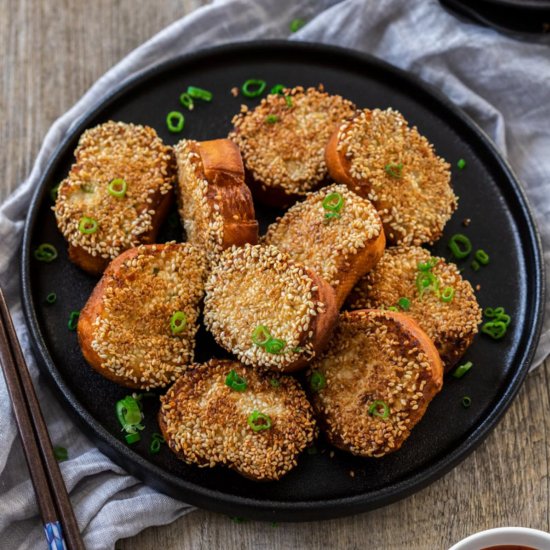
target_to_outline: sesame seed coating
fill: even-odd
[[[457,200],[450,184],[450,165],[436,154],[433,147],[426,138],[419,133],[416,127],[410,127],[400,112],[390,109],[361,110],[350,122],[343,123],[338,132],[337,151],[344,157],[348,173],[354,183],[352,189],[373,202],[380,214],[389,241],[395,244],[413,244],[432,243],[440,237],[444,226],[456,208]]]
[[[433,341],[441,356],[447,370],[457,362],[469,346],[478,330],[482,313],[470,283],[462,278],[455,264],[446,262],[443,258],[433,256],[424,248],[400,246],[386,249],[382,258],[375,268],[359,281],[348,298],[347,306],[352,309],[395,307],[401,297],[409,298],[410,304],[409,309],[406,313],[415,319]],[[447,287],[453,288],[454,296],[450,302],[444,302],[434,293],[430,291],[420,296],[416,283],[419,263],[425,263],[431,260],[438,261],[431,271],[439,281],[440,291]]]
[[[202,252],[190,244],[167,243],[160,245],[145,245],[126,251],[110,264],[82,312],[78,323],[78,335],[85,357],[92,366],[106,377],[129,387],[146,389],[165,386],[176,379],[193,360],[196,333],[198,329],[199,303],[204,293],[204,281],[206,274],[206,262]],[[183,312],[187,323],[183,331],[173,334],[170,324],[172,316],[178,311]]]
[[[298,382],[289,376],[281,376],[277,374],[265,374],[234,361],[214,360],[204,364],[198,364],[183,374],[161,399],[161,408],[159,414],[159,424],[170,449],[182,460],[204,467],[227,466],[247,477],[256,480],[277,480],[297,465],[297,455],[314,440],[316,432],[311,406]],[[246,421],[253,410],[268,415],[271,421],[271,428],[260,431],[253,431]],[[246,380],[247,388],[243,391],[235,391],[225,384],[225,380],[231,369]],[[271,384],[273,378],[280,384],[276,388]]]
[[[59,229],[70,244],[83,250],[94,257],[113,259],[122,252],[143,242],[154,228],[156,210],[167,194],[173,191],[174,164],[171,148],[165,146],[151,127],[110,121],[83,132],[75,153],[75,161],[66,179],[61,182],[56,203],[54,209]],[[111,196],[107,188],[113,179],[123,179],[128,186],[124,197]],[[79,223],[83,217],[93,218],[99,224],[96,232],[87,234],[79,231]]]
[[[313,193],[309,193],[305,200],[294,204],[285,214],[269,227],[263,242],[274,245],[291,256],[293,260],[302,263],[316,272],[335,289],[337,296],[348,271],[355,270],[354,279],[348,286],[346,294],[361,275],[373,267],[383,251],[383,245],[361,266],[361,271],[357,271],[356,257],[372,246],[382,232],[382,224],[374,206],[366,199],[360,197],[344,185],[333,184]],[[323,206],[323,201],[329,194],[337,193],[343,198],[343,205],[336,217],[326,219],[327,210]]]
[[[265,188],[278,188],[288,195],[296,194],[302,195],[320,185],[327,178],[327,170],[324,158],[324,149],[331,134],[343,120],[352,116],[355,111],[354,104],[338,95],[331,95],[320,89],[297,87],[283,92],[290,97],[291,107],[284,95],[272,94],[263,99],[258,107],[251,111],[243,105],[240,113],[233,118],[234,129],[229,136],[240,148],[246,168],[256,182]],[[266,122],[269,116],[276,117],[275,122],[271,123]]]
[[[206,285],[206,294],[204,308],[204,323],[214,336],[219,345],[232,352],[245,364],[283,370],[301,357],[312,357],[315,352],[310,339],[314,333],[317,316],[326,310],[326,304],[319,300],[319,288],[314,279],[304,266],[291,260],[289,256],[273,246],[247,245],[240,248],[234,247],[223,252],[218,262],[213,268]],[[262,347],[253,343],[252,333],[259,324],[268,328],[272,337],[283,340],[286,345],[282,353],[269,353]]]
[[[327,352],[311,364],[310,375],[314,370],[325,378],[325,386],[310,395],[320,425],[333,445],[360,456],[379,457],[399,449],[414,427],[421,419],[429,403],[442,386],[442,367],[436,350],[415,322],[403,314],[372,310],[360,310],[341,314],[335,333]],[[390,408],[387,419],[372,415],[368,411],[376,401],[382,401]]]

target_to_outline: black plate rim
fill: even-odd
[[[418,491],[450,471],[479,445],[496,425],[515,397],[529,369],[542,328],[544,293],[544,267],[541,242],[534,219],[524,193],[511,168],[482,129],[465,113],[435,88],[414,75],[367,54],[349,49],[319,43],[278,40],[260,40],[256,41],[230,43],[179,56],[139,73],[96,102],[94,106],[72,123],[62,141],[53,153],[32,197],[24,228],[20,270],[24,313],[38,364],[63,404],[103,452],[116,463],[147,483],[151,482],[163,492],[182,500],[182,493],[187,503],[218,512],[263,520],[294,521],[307,521],[334,518],[366,511],[397,501]],[[534,271],[532,330],[527,336],[522,358],[506,389],[489,414],[464,440],[462,444],[427,468],[389,486],[364,494],[342,498],[306,501],[271,501],[231,495],[202,487],[171,474],[142,458],[110,434],[83,408],[60,375],[49,353],[39,326],[32,296],[30,279],[32,234],[42,198],[48,191],[45,185],[53,173],[58,158],[65,153],[73,137],[82,131],[87,121],[121,96],[146,80],[184,64],[214,55],[235,55],[244,50],[267,47],[280,49],[297,48],[314,55],[323,54],[346,56],[362,64],[372,65],[410,83],[429,95],[452,116],[459,121],[481,142],[507,178],[527,227]]]

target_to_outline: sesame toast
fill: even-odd
[[[373,205],[367,200],[357,195],[344,185],[332,185],[307,195],[306,199],[293,205],[285,214],[269,227],[264,239],[265,243],[275,246],[290,255],[292,259],[312,269],[335,289],[337,308],[342,306],[348,294],[359,279],[374,267],[382,255],[385,247],[385,237],[380,218]]]
[[[478,329],[482,314],[473,289],[469,282],[463,279],[455,264],[446,262],[443,258],[434,257],[424,248],[401,246],[387,249],[382,258],[373,270],[360,280],[349,296],[347,306],[353,309],[399,307],[400,300],[406,309],[405,313],[416,321],[433,341],[440,354],[446,371],[454,366],[470,345]]]
[[[193,360],[196,333],[198,329],[199,303],[203,296],[206,271],[206,261],[202,252],[189,243],[167,243],[141,246],[125,251],[109,264],[101,279],[94,289],[80,315],[77,328],[79,343],[86,361],[103,376],[126,387],[146,390],[167,385],[175,380]]]
[[[110,121],[85,131],[80,138],[75,154],[75,160],[66,179],[60,183],[54,208],[58,227],[69,244],[69,259],[90,274],[100,275],[110,262],[125,250],[145,243],[153,243],[174,199],[173,184],[175,173],[175,166],[171,148],[163,144],[153,128],[145,126]]]
[[[181,460],[204,467],[225,466],[252,480],[266,481],[279,479],[296,465],[298,454],[313,442],[316,431],[312,410],[304,392],[297,381],[291,377],[270,373],[263,373],[255,369],[245,367],[237,361],[211,359],[208,363],[195,365],[183,374],[161,399],[161,406],[158,418],[160,428],[169,447]]]
[[[233,245],[240,246],[246,243],[256,244],[258,237],[258,224],[255,218],[251,192],[245,183],[244,168],[238,147],[227,138],[209,141],[199,142],[191,140],[182,140],[175,146],[175,152],[178,170],[178,181],[177,190],[179,211],[187,236],[188,241],[205,249],[209,259],[214,260],[221,251]]]
[[[331,135],[343,120],[352,116],[356,108],[353,103],[337,95],[329,95],[320,85],[318,89],[298,87],[284,90],[284,94],[272,94],[263,99],[258,107],[250,111],[244,104],[240,113],[233,118],[234,129],[228,136],[240,147],[247,175],[247,181],[256,199],[270,206],[286,207],[310,191],[327,182],[327,172],[323,152]]]
[[[273,246],[247,245],[240,248],[234,247],[223,252],[207,280],[204,307],[204,322],[219,345],[236,355],[243,364],[286,372],[300,370],[327,345],[338,314],[334,289],[316,273],[291,259],[289,255]]]
[[[457,199],[450,184],[449,164],[437,155],[429,141],[414,127],[410,127],[400,112],[390,109],[359,110],[352,119],[344,122],[332,135],[326,147],[325,158],[329,173],[336,182],[344,184],[361,196],[371,200],[380,214],[388,242],[392,244],[414,244],[432,243],[441,237],[443,228],[457,206]]]
[[[404,314],[378,310],[358,310],[341,314],[335,333],[327,352],[310,365],[309,376],[311,399],[320,427],[333,445],[352,454],[365,457],[380,457],[399,449],[423,416],[429,403],[442,387],[443,379],[443,368],[438,352],[429,338],[413,319]]]

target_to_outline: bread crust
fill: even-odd
[[[180,215],[189,241],[198,246],[205,246],[210,259],[214,260],[221,251],[234,245],[241,246],[247,243],[256,244],[258,239],[258,224],[256,220],[251,192],[245,182],[244,168],[238,147],[227,138],[201,142],[182,140],[175,148],[178,167],[178,195]]]
[[[77,327],[78,339],[84,358],[93,369],[109,380],[132,389],[146,389],[165,386],[176,378],[193,359],[194,339],[198,326],[199,303],[203,295],[206,262],[200,251],[188,244],[165,243],[167,244],[145,245],[125,251],[109,264],[81,312]],[[155,287],[153,281],[143,274],[149,267],[149,262],[158,260],[160,266],[156,273],[167,274],[169,281],[168,287],[178,290],[186,289],[190,295],[179,298],[178,306],[185,310],[188,326],[181,336],[170,336],[170,317],[173,311],[166,314],[166,330],[155,331],[157,327],[151,327],[151,334],[135,332],[136,341],[130,345],[142,359],[125,356],[128,344],[117,339],[118,335],[125,331],[130,333],[143,324],[142,315],[147,312],[148,322],[153,323],[153,318],[163,306],[162,301],[163,287]],[[165,256],[176,259],[181,258],[176,254],[182,254],[188,264],[184,268],[179,262],[174,273],[163,265]],[[116,296],[123,296],[128,303],[128,317],[121,320],[116,303]],[[164,345],[166,349],[156,349],[151,352],[143,342],[149,338],[152,342]],[[146,309],[148,298],[161,303]],[[102,323],[111,321],[113,314],[116,323],[103,328]],[[180,288],[178,278],[185,279],[185,285]]]
[[[374,310],[359,310],[342,314],[329,349],[324,355],[312,362],[309,372],[311,386],[312,375],[321,376],[325,385],[311,387],[311,398],[320,426],[331,443],[342,450],[364,457],[380,457],[399,449],[410,434],[411,429],[420,421],[433,397],[441,390],[443,382],[443,369],[441,360],[433,343],[413,319],[402,313]],[[370,408],[377,407],[376,402],[383,402],[388,408],[388,414],[385,419],[368,412]]]

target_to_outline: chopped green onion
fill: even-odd
[[[464,169],[466,165],[466,161],[462,158],[458,160],[457,165],[458,169],[462,170],[463,169]]]
[[[294,33],[301,29],[306,23],[304,19],[298,18],[296,18],[290,22],[290,30],[293,34]]]
[[[50,197],[53,203],[54,202],[55,203],[57,199],[59,188],[61,184],[58,184],[56,185],[50,189]]]
[[[316,392],[326,387],[326,378],[321,372],[317,371],[313,371],[309,381],[311,389]]]
[[[108,186],[108,190],[109,194],[117,198],[123,198],[126,194],[127,188],[127,184],[125,180],[121,178],[116,178],[110,181]]]
[[[209,102],[212,100],[213,96],[212,92],[201,88],[192,86],[188,86],[187,93],[190,97],[194,99],[198,99]]]
[[[491,318],[495,316],[494,310],[492,307],[488,307],[483,310],[484,317],[485,316]],[[504,312],[504,309],[503,310]]]
[[[264,325],[258,325],[252,333],[252,339],[253,343],[259,346],[265,346],[271,338],[271,335],[268,328]]]
[[[53,304],[56,302],[57,298],[57,297],[56,293],[52,292],[48,294],[46,298],[46,302],[49,304]]]
[[[325,213],[324,217],[325,219],[340,218],[341,216],[339,213],[335,212],[327,212],[329,213]]]
[[[287,95],[285,95],[285,101],[286,103],[288,108],[291,108],[293,105],[291,96]]]
[[[84,216],[80,220],[78,228],[81,233],[86,234],[91,234],[95,233],[98,229],[98,223],[94,218]]]
[[[455,292],[454,288],[449,286],[450,287],[445,287],[441,293],[441,299],[442,301],[447,303],[452,301],[454,297]]]
[[[249,98],[259,97],[264,91],[266,87],[266,83],[264,80],[256,79],[249,79],[242,85],[241,90],[244,95]]]
[[[164,437],[160,434],[156,432],[152,434],[152,438],[149,449],[150,454],[156,454],[160,451],[161,445],[166,442],[165,441]]]
[[[478,261],[477,260],[473,260],[470,265],[471,265],[471,267],[474,271],[478,271],[480,269],[480,265]]]
[[[279,121],[279,117],[276,115],[271,114],[266,117],[266,123],[271,124],[273,124]]]
[[[481,331],[496,340],[502,339],[506,333],[507,329],[507,325],[505,322],[498,320],[492,321],[484,323],[481,328]]]
[[[138,398],[131,396],[127,396],[120,400],[116,404],[116,413],[118,420],[122,427],[122,431],[124,431],[131,435],[137,434],[138,429],[143,431],[144,427],[141,423],[143,416],[141,410],[141,404]],[[139,437],[135,440],[138,441]]]
[[[272,424],[271,420],[269,416],[258,411],[255,410],[248,416],[247,421],[248,425],[256,432],[264,430],[271,428]]]
[[[389,311],[397,312],[400,310],[395,306],[390,306],[386,309]]]
[[[379,417],[385,419],[389,417],[390,412],[390,408],[385,402],[380,400],[375,400],[371,405],[368,410],[368,412],[370,415]],[[380,408],[383,408],[381,413]]]
[[[448,246],[451,250],[452,254],[458,259],[463,259],[467,257],[470,253],[472,249],[472,245],[469,238],[463,234],[457,233],[451,237]]]
[[[436,258],[432,258],[425,262],[419,262],[417,265],[417,269],[420,271],[431,271],[434,266],[437,265],[438,261]]]
[[[469,396],[464,396],[462,399],[462,404],[464,408],[468,408],[471,406],[472,400]]]
[[[67,325],[69,330],[73,331],[76,330],[80,314],[80,311],[71,311],[69,317],[68,323]]]
[[[275,94],[282,95],[285,88],[285,86],[281,84],[276,84],[278,85],[273,86],[270,91],[270,94]]]
[[[480,249],[475,252],[475,259],[482,265],[487,265],[489,262],[489,257],[487,253],[482,249]]]
[[[400,306],[404,311],[408,311],[410,308],[410,301],[409,299],[405,297],[401,297],[398,301],[399,308]]]
[[[439,281],[436,276],[432,273],[428,271],[422,271],[417,274],[416,280],[416,285],[419,295],[420,299],[422,299],[425,292],[430,290],[439,297]]]
[[[245,391],[247,387],[247,383],[245,379],[239,375],[237,373],[233,368],[226,377],[225,381],[225,385],[236,391],[241,392]]]
[[[172,111],[167,114],[166,121],[167,127],[169,131],[173,133],[177,133],[182,131],[184,127],[185,121],[184,115],[178,111]]]
[[[283,352],[286,346],[286,342],[282,339],[270,338],[266,344],[265,343],[265,348],[266,352],[273,354],[279,354]]]
[[[48,263],[54,260],[58,257],[58,253],[56,247],[49,243],[41,243],[34,252],[35,259]]]
[[[54,455],[56,459],[58,462],[62,462],[68,460],[68,453],[67,449],[61,446],[54,446],[53,449]]]
[[[324,210],[328,211],[331,217],[340,212],[344,204],[344,197],[340,193],[334,192],[325,196],[322,202],[322,206]],[[324,215],[327,217],[327,214]]]
[[[186,108],[190,111],[194,109],[194,104],[193,99],[187,92],[180,94],[179,100],[182,106]]]
[[[470,360],[462,365],[458,366],[455,370],[452,375],[455,378],[459,379],[463,377],[473,366],[473,364]]]
[[[125,439],[128,444],[132,444],[137,442],[141,440],[141,437],[139,433],[135,432],[136,433],[130,433],[125,435]]]
[[[270,385],[273,387],[278,387],[280,386],[280,382],[279,380],[275,378],[271,378],[270,381]]]
[[[185,313],[181,311],[176,311],[172,316],[170,320],[170,328],[173,335],[179,334],[181,332],[186,328],[187,324],[187,317]]]
[[[499,315],[497,319],[499,321],[504,323],[507,328],[511,321],[511,317],[509,315],[502,313],[504,314]]]
[[[402,174],[403,164],[401,163],[390,163],[385,166],[385,170],[388,175],[394,178],[401,178]]]

